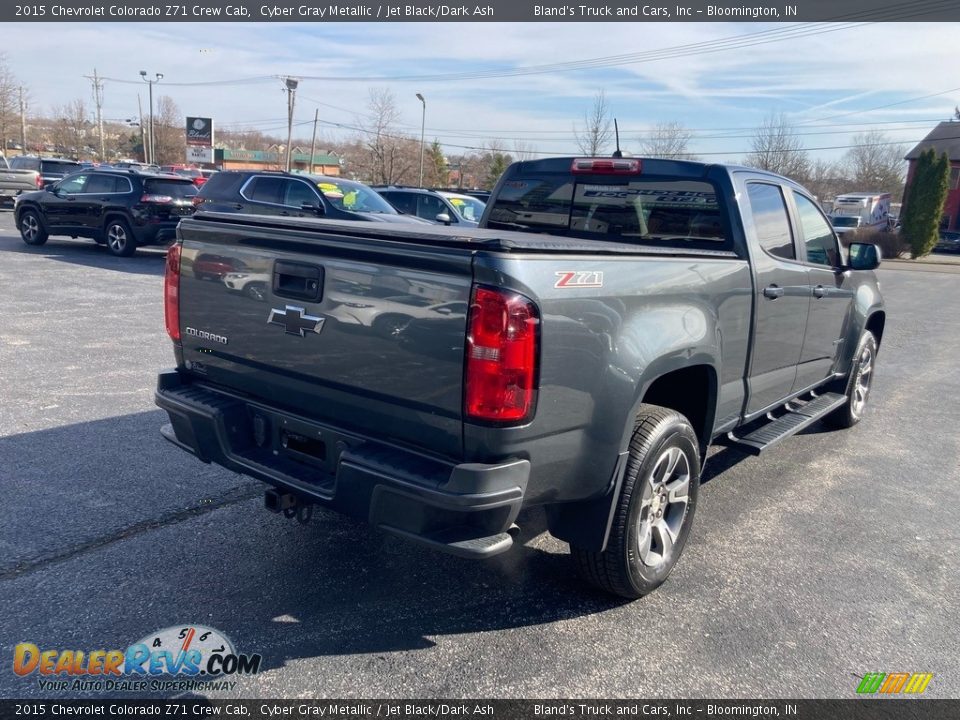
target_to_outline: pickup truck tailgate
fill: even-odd
[[[353,237],[337,232],[342,225],[322,223],[330,232],[241,226],[200,219],[181,222],[180,327],[185,368],[204,381],[341,428],[419,446],[456,458],[462,455],[462,399],[463,353],[472,271],[472,254],[468,250],[432,247],[428,244],[373,236]]]

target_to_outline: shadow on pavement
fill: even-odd
[[[112,256],[104,246],[96,244],[93,240],[51,237],[45,245],[37,247],[28,246],[18,237],[0,236],[0,253],[15,253],[41,256],[47,259],[83,266],[135,274],[162,276],[164,271],[165,248],[161,246],[151,246],[138,249],[134,256],[126,258]]]

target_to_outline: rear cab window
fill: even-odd
[[[148,178],[144,180],[144,194],[170,197],[174,200],[190,200],[197,195],[197,188],[192,182],[185,180],[178,180],[171,178]]]
[[[625,175],[598,175],[563,173],[534,173],[505,180],[492,202],[486,224],[492,228],[563,235],[646,245],[717,250],[733,249],[722,197],[715,185],[707,179],[646,174],[640,173]]]
[[[77,163],[71,163],[55,161],[48,161],[44,160],[42,163],[42,173],[47,174],[63,174],[65,175],[76,171],[80,169],[80,165]]]

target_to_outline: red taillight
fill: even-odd
[[[181,338],[179,316],[179,301],[180,267],[181,245],[175,244],[170,246],[167,253],[164,283],[164,305],[166,330],[172,340],[179,342]]]
[[[168,204],[173,202],[173,197],[171,196],[155,194],[145,194],[140,197],[140,202],[145,203],[149,202],[152,203],[157,203]]]
[[[533,302],[519,294],[479,286],[474,288],[469,315],[466,352],[465,414],[469,419],[502,423],[517,423],[529,419],[534,409],[537,375],[539,313]]]
[[[575,174],[640,174],[642,167],[640,159],[606,158],[577,158],[572,161],[571,172]]]
[[[42,176],[38,173],[36,177],[36,186],[38,190],[42,190],[44,186],[44,184]]]

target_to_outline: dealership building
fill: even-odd
[[[214,164],[218,169],[227,170],[284,170],[286,163],[286,154],[277,150],[260,151],[256,150],[236,150],[224,148],[214,148]],[[338,155],[327,153],[315,153],[312,158],[313,173],[331,176],[340,176],[343,161]],[[309,152],[295,147],[291,155],[291,169],[297,171],[311,171],[311,157]]]

